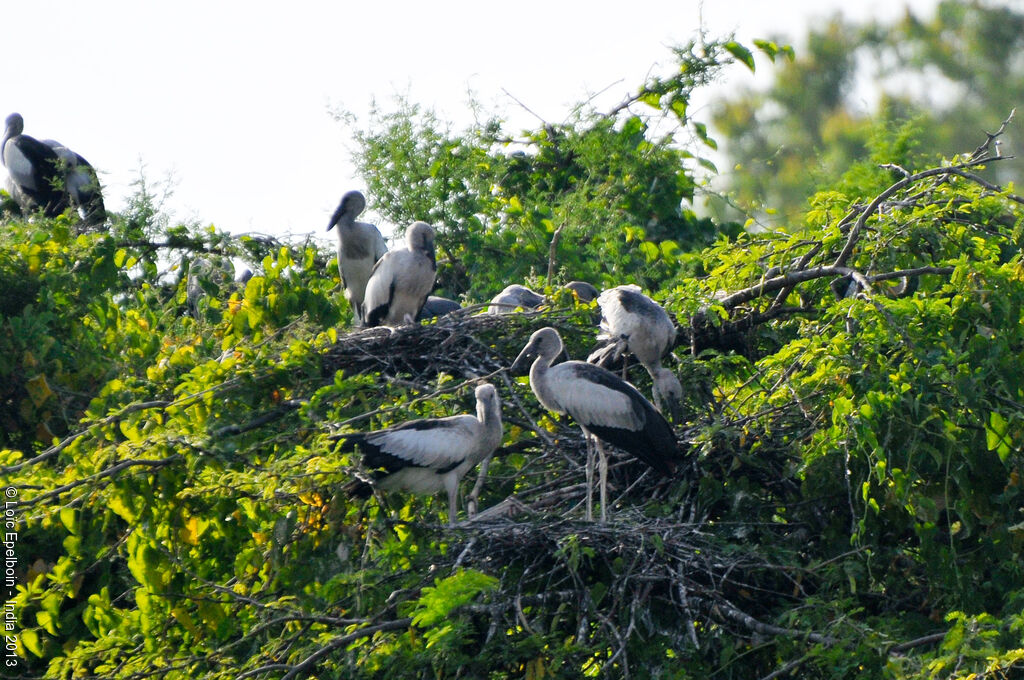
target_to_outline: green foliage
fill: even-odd
[[[666,357],[686,387],[683,418],[674,425],[686,463],[676,479],[657,479],[638,461],[613,457],[609,524],[582,522],[585,443],[577,426],[540,408],[523,379],[502,372],[537,326],[558,326],[571,357],[585,356],[595,343],[594,310],[551,286],[551,307],[537,315],[455,317],[389,333],[351,330],[331,254],[312,247],[229,237],[212,228],[166,224],[145,195],[105,233],[74,236],[65,221],[6,221],[0,240],[0,367],[0,476],[18,492],[16,593],[11,601],[17,664],[10,677],[192,678],[372,677],[872,677],[902,679],[1020,673],[1024,579],[1024,437],[1022,200],[979,176],[980,163],[960,158],[922,168],[915,127],[878,126],[871,161],[849,166],[831,190],[809,197],[807,221],[791,231],[702,233],[677,205],[692,187],[683,148],[653,139],[641,114],[583,114],[571,125],[525,133],[522,157],[508,151],[496,125],[453,135],[428,114],[404,105],[358,134],[382,174],[370,196],[395,220],[426,217],[444,224],[445,280],[479,301],[517,275],[546,268],[551,242],[564,222],[555,260],[558,277],[659,282],[653,293],[679,322],[678,358]],[[343,493],[359,462],[336,450],[334,434],[471,411],[473,386],[483,375],[500,389],[505,425],[501,454],[492,461],[479,505],[512,511],[450,528],[438,522],[446,499],[390,493],[362,502]],[[725,41],[668,78],[650,80],[628,104],[675,116],[705,144],[676,95],[715,72],[716,58],[746,63],[753,50]],[[255,274],[243,287],[198,261],[244,262]],[[634,368],[628,375],[646,395],[651,382]],[[758,43],[769,58],[786,49]]]
[[[817,191],[834,188],[851,167],[873,155],[874,137],[901,129],[909,121],[915,121],[914,131],[929,156],[924,162],[971,152],[983,138],[982,131],[994,131],[1024,95],[1020,79],[1023,15],[1018,8],[995,2],[946,0],[937,4],[934,16],[922,20],[909,11],[891,26],[872,21],[859,25],[837,17],[809,32],[799,57],[779,64],[772,86],[765,91],[743,91],[717,103],[713,125],[729,141],[726,150],[733,171],[726,176],[728,203],[714,205],[717,212],[732,215],[734,205],[765,225],[795,225],[801,223],[807,199]],[[1014,165],[1006,164],[989,170],[989,179],[1004,183],[1021,179]],[[1015,125],[1003,136],[1007,148],[1016,148],[1021,142]],[[912,164],[904,151],[883,162]]]
[[[714,79],[724,66],[736,59],[753,69],[753,53],[732,40],[688,45],[674,50],[679,65],[672,75],[650,78],[635,94],[609,112],[599,114],[581,107],[567,121],[513,134],[504,130],[502,120],[490,118],[456,134],[433,113],[400,99],[392,112],[376,108],[359,128],[348,116],[358,147],[357,164],[366,181],[374,210],[401,228],[420,218],[439,226],[438,249],[447,259],[440,275],[442,291],[449,296],[490,297],[510,281],[545,275],[548,285],[578,278],[596,283],[629,280],[655,287],[696,265],[684,253],[711,244],[720,233],[737,233],[736,225],[719,225],[697,216],[689,206],[694,199],[696,167],[713,167],[699,149],[717,147],[704,124],[688,116],[687,106],[693,91]],[[773,57],[786,49],[764,41],[758,48]],[[677,143],[684,136],[696,141],[684,147]],[[585,257],[590,251],[603,253],[600,259]]]

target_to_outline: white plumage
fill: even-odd
[[[660,410],[676,413],[682,398],[682,387],[675,375],[661,364],[661,358],[671,350],[676,337],[676,329],[667,313],[654,301],[642,293],[639,287],[634,285],[623,285],[603,291],[596,299],[603,315],[599,326],[603,332],[597,339],[607,341],[607,345],[591,354],[587,361],[599,364],[610,358],[616,358],[629,351],[648,372],[652,378],[654,402]]]
[[[545,301],[544,296],[520,284],[513,284],[506,287],[491,300],[487,313],[493,315],[510,313],[519,308],[534,310]]]
[[[580,361],[569,361],[552,365],[555,358],[562,352],[563,343],[555,328],[544,328],[534,333],[510,369],[516,375],[532,360],[529,371],[531,388],[542,405],[549,410],[571,416],[581,427],[589,440],[592,435],[600,456],[602,522],[606,516],[607,457],[599,440],[604,440],[639,458],[660,473],[667,476],[674,473],[679,458],[673,431],[662,415],[631,385],[604,368]],[[588,451],[587,470],[587,518],[592,519],[592,492],[593,454]]]
[[[365,324],[370,327],[382,325],[393,327],[414,323],[434,285],[436,268],[433,228],[424,222],[415,222],[406,232],[407,249],[388,252],[376,264],[367,283],[364,303],[365,313]]]
[[[444,490],[449,494],[449,524],[454,524],[456,516],[456,499],[459,481],[478,463],[487,462],[501,442],[502,430],[500,401],[495,387],[487,382],[476,387],[477,412],[475,416],[466,414],[442,418],[411,421],[382,431],[360,434],[345,435],[341,450],[360,449],[365,467],[374,470],[372,483],[358,482],[346,488],[352,494],[364,496],[372,484],[386,490],[402,490],[421,495],[428,495]]]
[[[337,252],[339,271],[345,291],[345,295],[352,309],[355,320],[360,326],[365,322],[364,307],[365,290],[375,264],[388,250],[385,240],[374,224],[354,220],[365,208],[366,203],[365,198],[359,191],[349,191],[342,198],[329,223],[328,231],[336,226],[339,240]]]

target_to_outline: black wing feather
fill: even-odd
[[[582,379],[626,395],[637,418],[643,425],[639,431],[581,422],[587,429],[605,441],[635,456],[663,475],[673,475],[680,457],[673,430],[665,418],[630,384],[604,368],[583,362],[573,361],[572,365],[575,373]]]

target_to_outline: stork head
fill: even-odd
[[[496,388],[492,384],[484,382],[477,386],[475,392],[475,396],[477,401],[478,411],[482,409],[485,411],[489,410],[493,413],[500,413],[500,402]]]
[[[674,422],[678,421],[681,415],[683,391],[681,384],[673,372],[666,368],[660,366],[652,372],[653,392],[654,401],[660,412]]]
[[[537,359],[546,361],[549,365],[561,352],[563,348],[563,343],[556,329],[549,327],[534,332],[528,342],[510,368],[510,372],[514,375],[525,375],[531,362]]]
[[[545,297],[523,285],[517,284],[513,284],[504,289],[503,294],[511,296],[515,299],[519,306],[525,309],[535,309],[545,302]]]
[[[406,236],[407,246],[410,251],[418,251],[428,256],[433,261],[435,261],[435,233],[433,227],[426,223],[421,221],[416,221],[407,229]]]
[[[332,217],[328,227],[328,231],[344,219],[351,222],[365,209],[366,201],[362,193],[356,190],[352,190],[344,194],[338,207]]]
[[[22,134],[24,127],[24,120],[20,113],[12,113],[5,119],[5,132],[4,137],[7,138]]]
[[[572,292],[576,299],[582,303],[588,303],[598,298],[599,293],[598,289],[590,283],[583,281],[573,281],[563,286],[567,289]]]

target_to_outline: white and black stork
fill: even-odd
[[[610,359],[617,359],[627,352],[633,355],[649,373],[653,384],[652,395],[657,408],[677,418],[682,398],[682,386],[673,372],[661,365],[661,360],[672,348],[676,335],[675,326],[663,308],[646,295],[635,285],[624,285],[604,290],[597,299],[602,315],[600,327],[603,332],[597,339],[608,342],[605,346],[598,349],[588,357],[588,362],[601,364]]]
[[[456,501],[459,482],[478,462],[486,465],[503,438],[500,400],[495,386],[483,382],[475,389],[477,415],[464,414],[442,418],[416,420],[376,432],[343,435],[340,450],[359,450],[364,466],[371,470],[372,480],[359,480],[345,487],[351,495],[367,497],[374,486],[387,490],[402,490],[421,495],[430,495],[445,489],[449,503],[449,524],[454,525],[456,518]]]
[[[541,404],[550,411],[569,415],[579,424],[588,440],[586,516],[592,520],[594,455],[588,441],[592,438],[600,456],[599,466],[602,522],[607,518],[607,455],[600,441],[608,442],[642,460],[662,476],[674,475],[680,460],[674,433],[668,422],[633,386],[606,369],[583,361],[567,361],[552,365],[553,360],[563,351],[563,343],[556,329],[548,327],[536,331],[510,368],[513,374],[521,374],[530,361],[529,375],[531,388]]]
[[[64,174],[62,170],[63,162],[55,149],[24,133],[24,118],[18,113],[12,113],[6,118],[4,135],[0,144],[0,159],[8,171],[12,196],[26,214],[40,209],[46,217],[55,217],[68,208],[68,195]]]
[[[494,315],[512,313],[518,308],[529,310],[534,310],[544,303],[544,296],[520,284],[511,284],[505,288],[492,299],[486,313]]]
[[[344,194],[328,225],[328,231],[337,226],[338,241],[337,256],[339,270],[346,298],[351,306],[357,325],[365,324],[364,307],[365,290],[372,271],[377,262],[388,250],[385,240],[375,225],[369,223],[356,221],[356,217],[365,209],[366,202],[362,192],[353,190]]]
[[[406,232],[407,249],[387,252],[374,266],[367,284],[364,302],[365,316],[365,325],[369,327],[382,326],[395,327],[414,323],[434,285],[436,269],[434,229],[426,222],[414,222]]]

